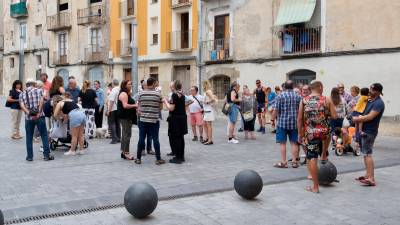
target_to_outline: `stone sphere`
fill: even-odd
[[[4,217],[2,212],[0,209],[0,225],[4,225]]]
[[[262,179],[258,173],[252,170],[243,170],[236,175],[234,182],[234,187],[237,193],[242,197],[246,199],[252,199],[259,195],[262,190],[263,186],[263,182]]]
[[[136,183],[129,187],[125,194],[124,198],[124,202],[126,210],[132,215],[136,218],[144,218],[151,214],[156,208],[158,203],[158,196],[156,191],[150,184],[146,183]]]
[[[320,161],[319,164],[318,178],[319,184],[324,185],[328,185],[335,181],[337,176],[337,170],[335,166],[332,162],[328,161]]]

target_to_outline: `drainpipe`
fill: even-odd
[[[202,61],[203,40],[202,37],[203,31],[202,12],[202,1],[204,0],[198,0],[198,55],[197,59],[198,71],[198,84],[200,93],[202,93],[202,66],[203,68]]]

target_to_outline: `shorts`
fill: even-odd
[[[373,152],[373,148],[375,140],[377,135],[364,133],[364,134],[361,135],[361,153],[364,155],[371,155]]]
[[[265,103],[257,103],[257,112],[260,113],[264,113],[265,111],[265,106],[266,108]]]
[[[68,113],[69,119],[70,128],[74,128],[78,127],[82,125],[84,126],[86,122],[86,117],[85,112],[79,109],[74,109],[76,110],[72,110],[69,114]]]
[[[229,121],[230,123],[235,124],[236,124],[239,112],[237,105],[233,104],[231,105],[231,109],[228,115]]]
[[[193,126],[202,126],[203,124],[203,116],[202,112],[199,112],[195,113],[190,113],[190,124]]]
[[[309,140],[305,147],[306,149],[306,159],[310,160],[313,159],[319,159],[317,158],[321,155],[323,147],[323,141],[320,139],[312,139],[314,140]]]
[[[278,126],[276,133],[276,142],[282,144],[286,143],[287,141],[287,137],[289,137],[290,142],[295,143],[299,142],[298,141],[298,130],[296,129],[291,129],[293,130],[286,129],[279,127]]]

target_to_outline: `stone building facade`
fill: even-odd
[[[341,0],[330,1],[325,0],[204,0],[201,7],[203,25],[201,30],[202,44],[202,58],[201,77],[211,81],[219,97],[223,97],[225,92],[232,81],[237,80],[254,88],[256,79],[261,79],[266,86],[272,86],[279,85],[287,79],[291,79],[298,83],[307,83],[316,78],[324,82],[326,95],[338,82],[343,82],[347,90],[353,85],[367,87],[374,82],[381,82],[385,90],[384,99],[387,105],[386,116],[400,115],[400,105],[395,100],[400,93],[397,87],[400,83],[400,78],[397,74],[400,69],[400,20],[396,19],[400,17],[400,2],[388,0],[349,1]]]
[[[46,72],[51,80],[55,75],[63,76],[66,85],[68,76],[73,76],[77,79],[79,84],[84,80],[100,80],[103,84],[110,80],[109,75],[110,68],[109,61],[109,20],[108,13],[109,1],[95,0],[80,1],[76,0],[58,0],[26,1],[12,0],[11,2],[3,0],[4,14],[4,58],[3,63],[4,73],[2,78],[3,88],[3,93],[10,89],[12,82],[17,79],[38,79],[41,72]],[[21,77],[19,68],[21,57],[21,48],[23,49],[24,67],[24,72]]]

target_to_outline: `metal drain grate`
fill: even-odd
[[[106,210],[124,207],[124,204],[116,204],[112,205],[98,207],[88,208],[89,209],[76,210],[60,212],[49,214],[40,215],[23,218],[16,219],[10,220],[5,222],[5,225],[7,225],[25,223],[29,222],[42,220],[55,218],[59,217],[70,216],[85,214],[93,212]]]

